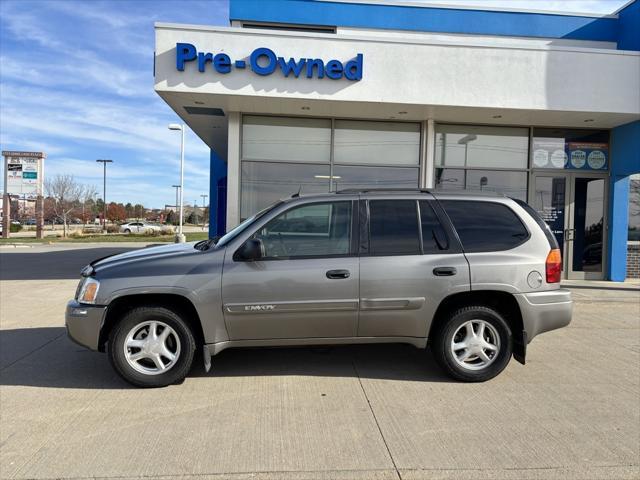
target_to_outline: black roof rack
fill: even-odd
[[[355,189],[345,189],[336,191],[336,194],[344,194],[367,193],[384,193],[388,192],[395,193],[393,192],[410,193],[431,193],[432,189],[408,188],[367,188],[359,189],[353,188]]]

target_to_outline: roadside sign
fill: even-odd
[[[5,194],[14,195],[18,195],[22,198],[27,199],[34,199],[43,194],[44,160],[46,156],[44,152],[6,151],[1,151],[5,161]]]

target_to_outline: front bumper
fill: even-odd
[[[573,307],[573,303],[570,291],[566,289],[559,289],[548,291],[518,294],[514,295],[519,304],[522,315],[524,331],[525,330],[528,344],[536,336],[542,333],[567,326],[571,322]]]
[[[107,307],[105,306],[100,306],[81,304],[74,300],[70,300],[67,305],[65,315],[65,322],[68,335],[73,341],[92,350],[98,350],[99,338],[100,333]]]

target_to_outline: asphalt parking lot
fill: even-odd
[[[37,478],[358,479],[445,479],[640,478],[640,291],[636,283],[593,289],[578,284],[573,289],[576,302],[574,320],[568,328],[539,336],[529,347],[526,367],[513,361],[502,375],[486,384],[455,384],[441,373],[430,356],[409,346],[385,345],[317,349],[305,348],[228,350],[213,358],[213,370],[207,375],[198,363],[183,384],[155,390],[132,389],[115,375],[103,354],[86,351],[66,339],[63,314],[66,301],[73,294],[81,267],[91,259],[124,249],[90,245],[0,249],[0,477],[5,478]]]

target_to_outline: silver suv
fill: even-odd
[[[226,348],[239,347],[402,342],[424,349],[429,344],[438,363],[447,374],[461,381],[487,381],[501,372],[513,356],[524,365],[527,344],[538,334],[568,325],[572,316],[571,292],[560,288],[561,262],[557,241],[541,218],[526,203],[505,197],[417,191],[362,190],[310,196],[296,196],[273,205],[246,220],[218,240],[147,248],[98,260],[85,267],[75,297],[66,308],[66,323],[69,335],[76,342],[91,349],[108,352],[112,365],[125,380],[142,387],[164,386],[182,380],[190,370],[196,349],[203,348],[205,367],[208,371],[212,357]]]

